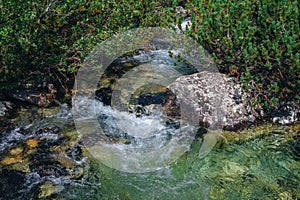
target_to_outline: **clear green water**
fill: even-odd
[[[53,145],[57,149],[64,146],[58,142],[67,140],[57,139],[50,134],[51,138],[41,139],[37,153],[31,153],[30,168],[25,174],[25,182],[19,181],[13,182],[5,174],[1,174],[4,179],[0,180],[1,191],[11,194],[18,199],[41,199],[72,200],[93,199],[114,200],[169,200],[226,199],[230,200],[234,199],[280,199],[284,200],[293,199],[300,199],[300,137],[299,124],[289,127],[280,127],[266,124],[254,129],[237,134],[232,132],[223,133],[227,140],[221,140],[208,155],[201,160],[198,156],[201,141],[193,141],[190,150],[174,163],[170,163],[170,166],[155,172],[140,174],[133,174],[121,172],[107,167],[92,158],[88,152],[83,151],[88,158],[83,167],[79,166],[75,169],[84,171],[80,176],[76,177],[46,175],[39,177],[34,177],[32,172],[36,170],[32,162],[38,162],[35,158],[43,148]],[[12,150],[17,146],[26,148],[26,138],[38,137],[31,131],[41,127],[61,126],[61,132],[57,135],[62,138],[74,135],[76,131],[68,110],[36,110],[29,108],[14,121],[20,126],[32,125],[25,133],[17,135],[15,139],[3,134],[0,139],[1,144],[10,144]],[[28,162],[28,150],[23,160],[15,164],[1,166],[0,170],[24,170],[21,166]],[[51,193],[49,185],[43,192],[42,185],[49,180],[56,188]],[[50,169],[54,162],[43,162]],[[6,187],[7,181],[14,187],[12,188]],[[1,157],[2,163],[6,155],[2,154]],[[50,158],[56,160],[55,156]],[[40,195],[46,193],[50,195]],[[7,199],[0,197],[1,200]]]
[[[101,184],[99,187],[67,187],[60,195],[67,199],[150,199],[148,200],[157,199],[176,199],[180,200],[189,199],[276,199],[300,199],[300,152],[299,135],[295,136],[293,140],[287,140],[285,135],[281,134],[272,134],[266,135],[262,134],[254,138],[239,144],[222,144],[214,148],[212,152],[203,159],[198,159],[198,154],[200,143],[195,141],[191,147],[191,151],[182,156],[176,163],[172,163],[169,167],[155,172],[143,174],[131,174],[125,173],[108,168],[99,163],[92,161],[91,179]]]
[[[58,126],[62,128],[57,138],[71,137],[77,134],[69,110],[65,108],[61,110],[56,108],[43,110],[29,107],[23,111],[14,123],[22,127],[31,124],[21,135],[17,128],[10,133],[2,134],[0,140],[1,146],[10,145],[16,152],[16,147],[26,147],[26,138],[40,138],[40,142],[36,153],[23,153],[24,159],[14,164],[0,166],[3,172],[16,171],[24,171],[25,181],[12,179],[11,175],[1,174],[0,185],[1,191],[14,197],[10,199],[59,199],[73,200],[85,199],[118,200],[116,199],[138,200],[142,199],[149,200],[162,200],[233,199],[280,199],[284,200],[293,199],[300,199],[300,137],[299,124],[288,127],[277,126],[265,124],[257,128],[247,130],[241,133],[225,132],[224,135],[228,140],[221,140],[205,158],[199,159],[198,155],[201,143],[197,140],[192,143],[190,150],[169,166],[155,172],[139,174],[126,173],[109,168],[95,160],[85,150],[82,157],[88,157],[82,166],[74,167],[78,171],[83,170],[79,177],[57,176],[50,174],[42,176],[34,176],[39,172],[33,163],[38,161],[41,168],[56,169],[55,162],[42,161],[43,157],[37,159],[39,152],[44,153],[43,148],[58,149],[74,143],[60,143],[60,141],[69,141],[64,139],[57,139],[51,134],[45,134],[43,139],[38,135],[33,134],[34,130],[43,127]],[[48,181],[57,188],[53,190],[48,186],[44,190],[42,185]],[[63,152],[49,156],[53,161],[60,155],[65,156]],[[5,158],[7,151],[1,150],[1,163]],[[7,186],[6,180],[10,180],[11,185]],[[24,168],[28,163],[29,169]],[[1,200],[7,199],[0,196]]]
[[[40,109],[33,107],[27,107],[20,112],[18,118],[12,120],[13,126],[10,131],[0,134],[0,176],[0,200],[26,199],[87,200],[197,200],[213,199],[220,200],[268,200],[278,199],[283,200],[300,199],[300,124],[289,127],[280,127],[266,124],[254,129],[245,131],[241,133],[224,133],[225,139],[221,140],[206,157],[199,159],[200,141],[196,140],[192,143],[190,150],[169,166],[154,172],[139,174],[126,173],[109,168],[98,162],[86,151],[77,154],[74,147],[77,143],[76,131],[70,109],[66,105],[62,108]],[[60,131],[56,134],[49,131],[36,131],[42,128],[59,127]],[[159,52],[157,60],[165,60],[167,56]],[[131,76],[130,80],[134,83],[138,81]],[[187,71],[183,74],[191,73],[193,71]]]

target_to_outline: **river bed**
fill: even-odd
[[[121,68],[113,64],[111,70],[103,75],[97,97],[93,102],[96,117],[106,133],[105,138],[90,131],[93,127],[81,127],[75,126],[71,105],[63,104],[49,108],[40,108],[30,105],[22,105],[14,118],[9,120],[10,124],[0,134],[0,200],[33,199],[79,200],[83,199],[124,200],[168,200],[245,199],[278,199],[287,200],[300,198],[300,123],[288,126],[266,123],[250,127],[244,130],[234,132],[222,131],[217,143],[207,156],[199,158],[199,152],[203,139],[203,133],[196,127],[167,118],[162,115],[161,106],[151,107],[151,104],[160,105],[164,97],[165,87],[170,82],[164,82],[166,75],[171,82],[179,75],[194,74],[195,68],[173,63],[175,61],[168,57],[168,53],[160,50],[139,55],[134,58],[134,62],[125,63]],[[155,151],[168,144],[173,144],[172,140],[184,144],[175,148],[176,155],[170,154],[167,147],[158,157],[151,157],[151,151]],[[117,153],[112,156],[111,151],[99,151],[99,144],[117,149]],[[161,78],[159,84],[148,84],[144,87],[140,87],[145,80],[155,80]],[[127,110],[124,106],[127,100],[132,104],[141,104]],[[138,159],[144,159],[146,165],[139,165]],[[88,100],[82,98],[82,105],[89,104]],[[139,66],[138,74],[133,70],[134,66]],[[135,90],[123,86],[132,84]],[[174,68],[181,73],[174,74]],[[120,71],[126,75],[121,78]],[[167,162],[164,157],[171,157]],[[119,84],[113,84],[119,79]],[[90,116],[88,111],[84,116]]]
[[[104,165],[96,159],[79,143],[70,108],[66,104],[61,107],[55,107],[48,109],[44,109],[28,106],[22,108],[17,119],[12,120],[15,125],[1,135],[1,184],[2,199],[295,199],[300,199],[300,164],[299,125],[287,126],[278,126],[270,124],[265,124],[245,130],[240,133],[224,131],[223,136],[228,139],[221,139],[211,152],[201,160],[198,156],[201,140],[195,139],[192,143],[190,149],[170,165],[152,172],[142,173],[128,173],[113,169]]]

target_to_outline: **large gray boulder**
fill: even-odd
[[[243,90],[240,84],[235,83],[234,79],[220,73],[203,71],[195,74],[180,77],[174,82],[167,87],[166,101],[165,102],[163,108],[165,115],[175,118],[181,118],[188,121],[194,125],[207,126],[214,128],[222,128],[226,130],[234,130],[254,122],[258,116],[254,109],[250,105],[250,95]]]

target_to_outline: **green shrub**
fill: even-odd
[[[294,99],[300,100],[299,94],[300,80],[300,55],[299,51],[300,47],[299,28],[299,1],[295,0],[283,0],[279,1],[265,0],[248,0],[244,1],[224,0],[191,0],[186,5],[187,9],[192,21],[192,28],[187,33],[198,40],[213,56],[221,72],[230,74],[240,80],[246,89],[255,89],[257,92],[253,99],[255,103],[260,103],[267,107],[275,105],[280,101]]]
[[[18,87],[27,83],[36,84],[47,80],[59,82],[66,91],[72,87],[73,82],[68,80],[77,69],[85,56],[97,44],[117,32],[140,26],[166,26],[171,22],[170,17],[172,14],[170,4],[162,0],[154,1],[139,1],[131,0],[127,1],[119,0],[114,1],[106,0],[68,0],[64,1],[52,0],[44,0],[46,1],[34,0],[30,1],[24,0],[19,1],[11,0],[7,0],[1,3],[1,16],[0,20],[1,26],[0,35],[1,53],[0,80],[0,90],[7,90]]]
[[[227,0],[201,0],[175,1],[151,0],[147,1],[125,0],[74,0],[61,1],[57,0],[29,0],[7,0],[1,2],[0,31],[1,59],[0,74],[0,90],[7,90],[20,87],[26,83],[39,84],[45,81],[57,82],[67,93],[73,85],[72,77],[80,65],[84,57],[99,43],[115,33],[137,27],[154,26],[160,26],[169,27],[172,22],[177,19],[177,24],[182,21],[184,17],[176,17],[175,10],[176,5],[185,5],[188,14],[191,18],[192,26],[186,33],[199,41],[202,46],[212,54],[221,72],[230,74],[240,81],[246,89],[255,89],[253,102],[261,104],[267,107],[275,105],[280,101],[294,99],[299,102],[300,69],[299,10],[299,4],[297,0],[288,1],[254,0],[239,1]]]

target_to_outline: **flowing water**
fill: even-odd
[[[0,199],[6,200],[11,199],[105,199],[151,200],[160,199],[165,200],[208,199],[300,199],[300,138],[299,125],[287,126],[278,126],[266,124],[239,132],[222,132],[223,137],[205,158],[199,158],[199,150],[202,143],[201,135],[196,135],[196,128],[187,123],[176,121],[164,117],[159,106],[146,115],[139,116],[125,111],[119,111],[95,99],[94,103],[97,119],[103,130],[105,137],[90,133],[85,135],[76,131],[71,108],[67,104],[47,109],[38,108],[31,106],[23,106],[9,128],[0,135]],[[163,151],[159,157],[151,157],[148,153],[168,144],[170,148],[174,146],[173,140],[182,145],[177,146],[180,157],[174,156],[169,160],[163,160],[164,156],[170,157],[169,151]],[[141,55],[136,59],[143,63],[153,60],[153,55]],[[96,149],[106,144],[110,151],[105,150],[103,154]],[[143,157],[147,164],[135,167]],[[117,149],[118,157],[113,157],[111,149]],[[156,57],[156,61],[166,57],[161,51],[162,58]],[[85,103],[89,100],[82,98],[81,102]],[[193,69],[188,69],[192,71],[183,74],[193,73]],[[163,63],[168,66],[172,63]],[[176,68],[183,69],[182,65]],[[156,160],[159,164],[153,165]],[[132,170],[139,173],[130,173]]]
[[[1,199],[44,199],[48,198],[57,199],[299,199],[300,189],[300,162],[299,126],[287,127],[276,127],[268,124],[240,133],[244,138],[239,140],[233,139],[230,132],[226,132],[228,141],[221,141],[204,159],[199,159],[198,152],[202,141],[194,140],[188,152],[167,167],[151,172],[134,174],[120,171],[105,166],[85,150],[79,154],[76,150],[76,137],[72,138],[76,133],[72,120],[71,111],[65,106],[59,110],[58,108],[35,110],[30,107],[25,109],[17,120],[19,125],[2,134],[0,146],[2,161],[1,188],[4,195]],[[60,127],[60,132],[47,131],[46,127]],[[35,138],[40,142],[35,146],[27,141]],[[17,153],[19,147],[22,156],[18,158]],[[11,158],[10,163],[5,159],[9,154]],[[59,159],[59,155],[66,160]],[[13,159],[19,159],[14,163]],[[65,146],[67,150],[60,146]]]

